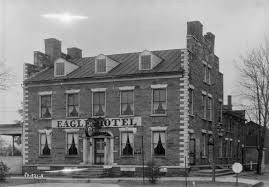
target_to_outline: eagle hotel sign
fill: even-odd
[[[118,128],[123,127],[134,127],[141,126],[141,117],[133,117],[131,118],[105,118],[104,121],[101,122],[101,127],[114,127]],[[88,119],[61,119],[57,120],[52,120],[52,128],[85,128],[89,122]]]

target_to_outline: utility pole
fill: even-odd
[[[142,165],[143,169],[142,167],[143,181],[143,185],[145,182],[144,177],[145,179],[144,165],[144,145],[143,147],[144,142],[143,144],[144,141],[143,134],[141,138],[141,142],[142,156]]]

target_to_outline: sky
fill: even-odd
[[[44,38],[56,38],[62,41],[62,51],[66,52],[67,47],[77,47],[82,49],[84,57],[89,56],[96,56],[101,53],[106,54],[137,52],[145,50],[160,50],[180,48],[186,48],[186,37],[187,21],[199,20],[203,25],[204,33],[211,32],[215,34],[215,54],[220,58],[220,70],[224,75],[224,102],[228,94],[232,95],[235,106],[240,104],[237,87],[238,73],[235,65],[238,58],[248,49],[257,47],[269,33],[269,0],[263,0],[56,0],[0,0],[0,63],[5,64],[13,74],[13,80],[8,90],[0,90],[0,123],[11,123],[20,118],[17,111],[21,106],[23,95],[22,85],[23,63],[33,63],[33,51],[44,51]],[[74,21],[69,24],[50,19],[46,19],[40,16],[48,13],[58,14],[66,12],[88,17],[88,19]]]

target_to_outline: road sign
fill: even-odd
[[[232,166],[232,170],[233,170],[235,174],[236,172],[236,186],[238,186],[238,174],[241,172],[243,168],[242,169],[242,164],[238,163],[234,163]]]
[[[232,166],[232,171],[233,169],[234,173],[240,173],[241,172],[243,168],[242,169],[242,164],[238,163],[234,163]]]

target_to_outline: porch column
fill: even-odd
[[[111,159],[109,163],[109,164],[113,165],[114,161],[114,138],[113,136],[110,140],[110,152],[111,156],[110,159]]]
[[[108,150],[107,149],[109,145],[108,144],[107,146],[108,142],[106,137],[104,140],[105,145],[104,150],[104,163],[106,166],[107,162],[107,156]]]
[[[84,137],[83,140],[83,163],[86,164],[87,164],[88,160],[88,147],[87,143],[88,145],[87,141],[87,137]]]

